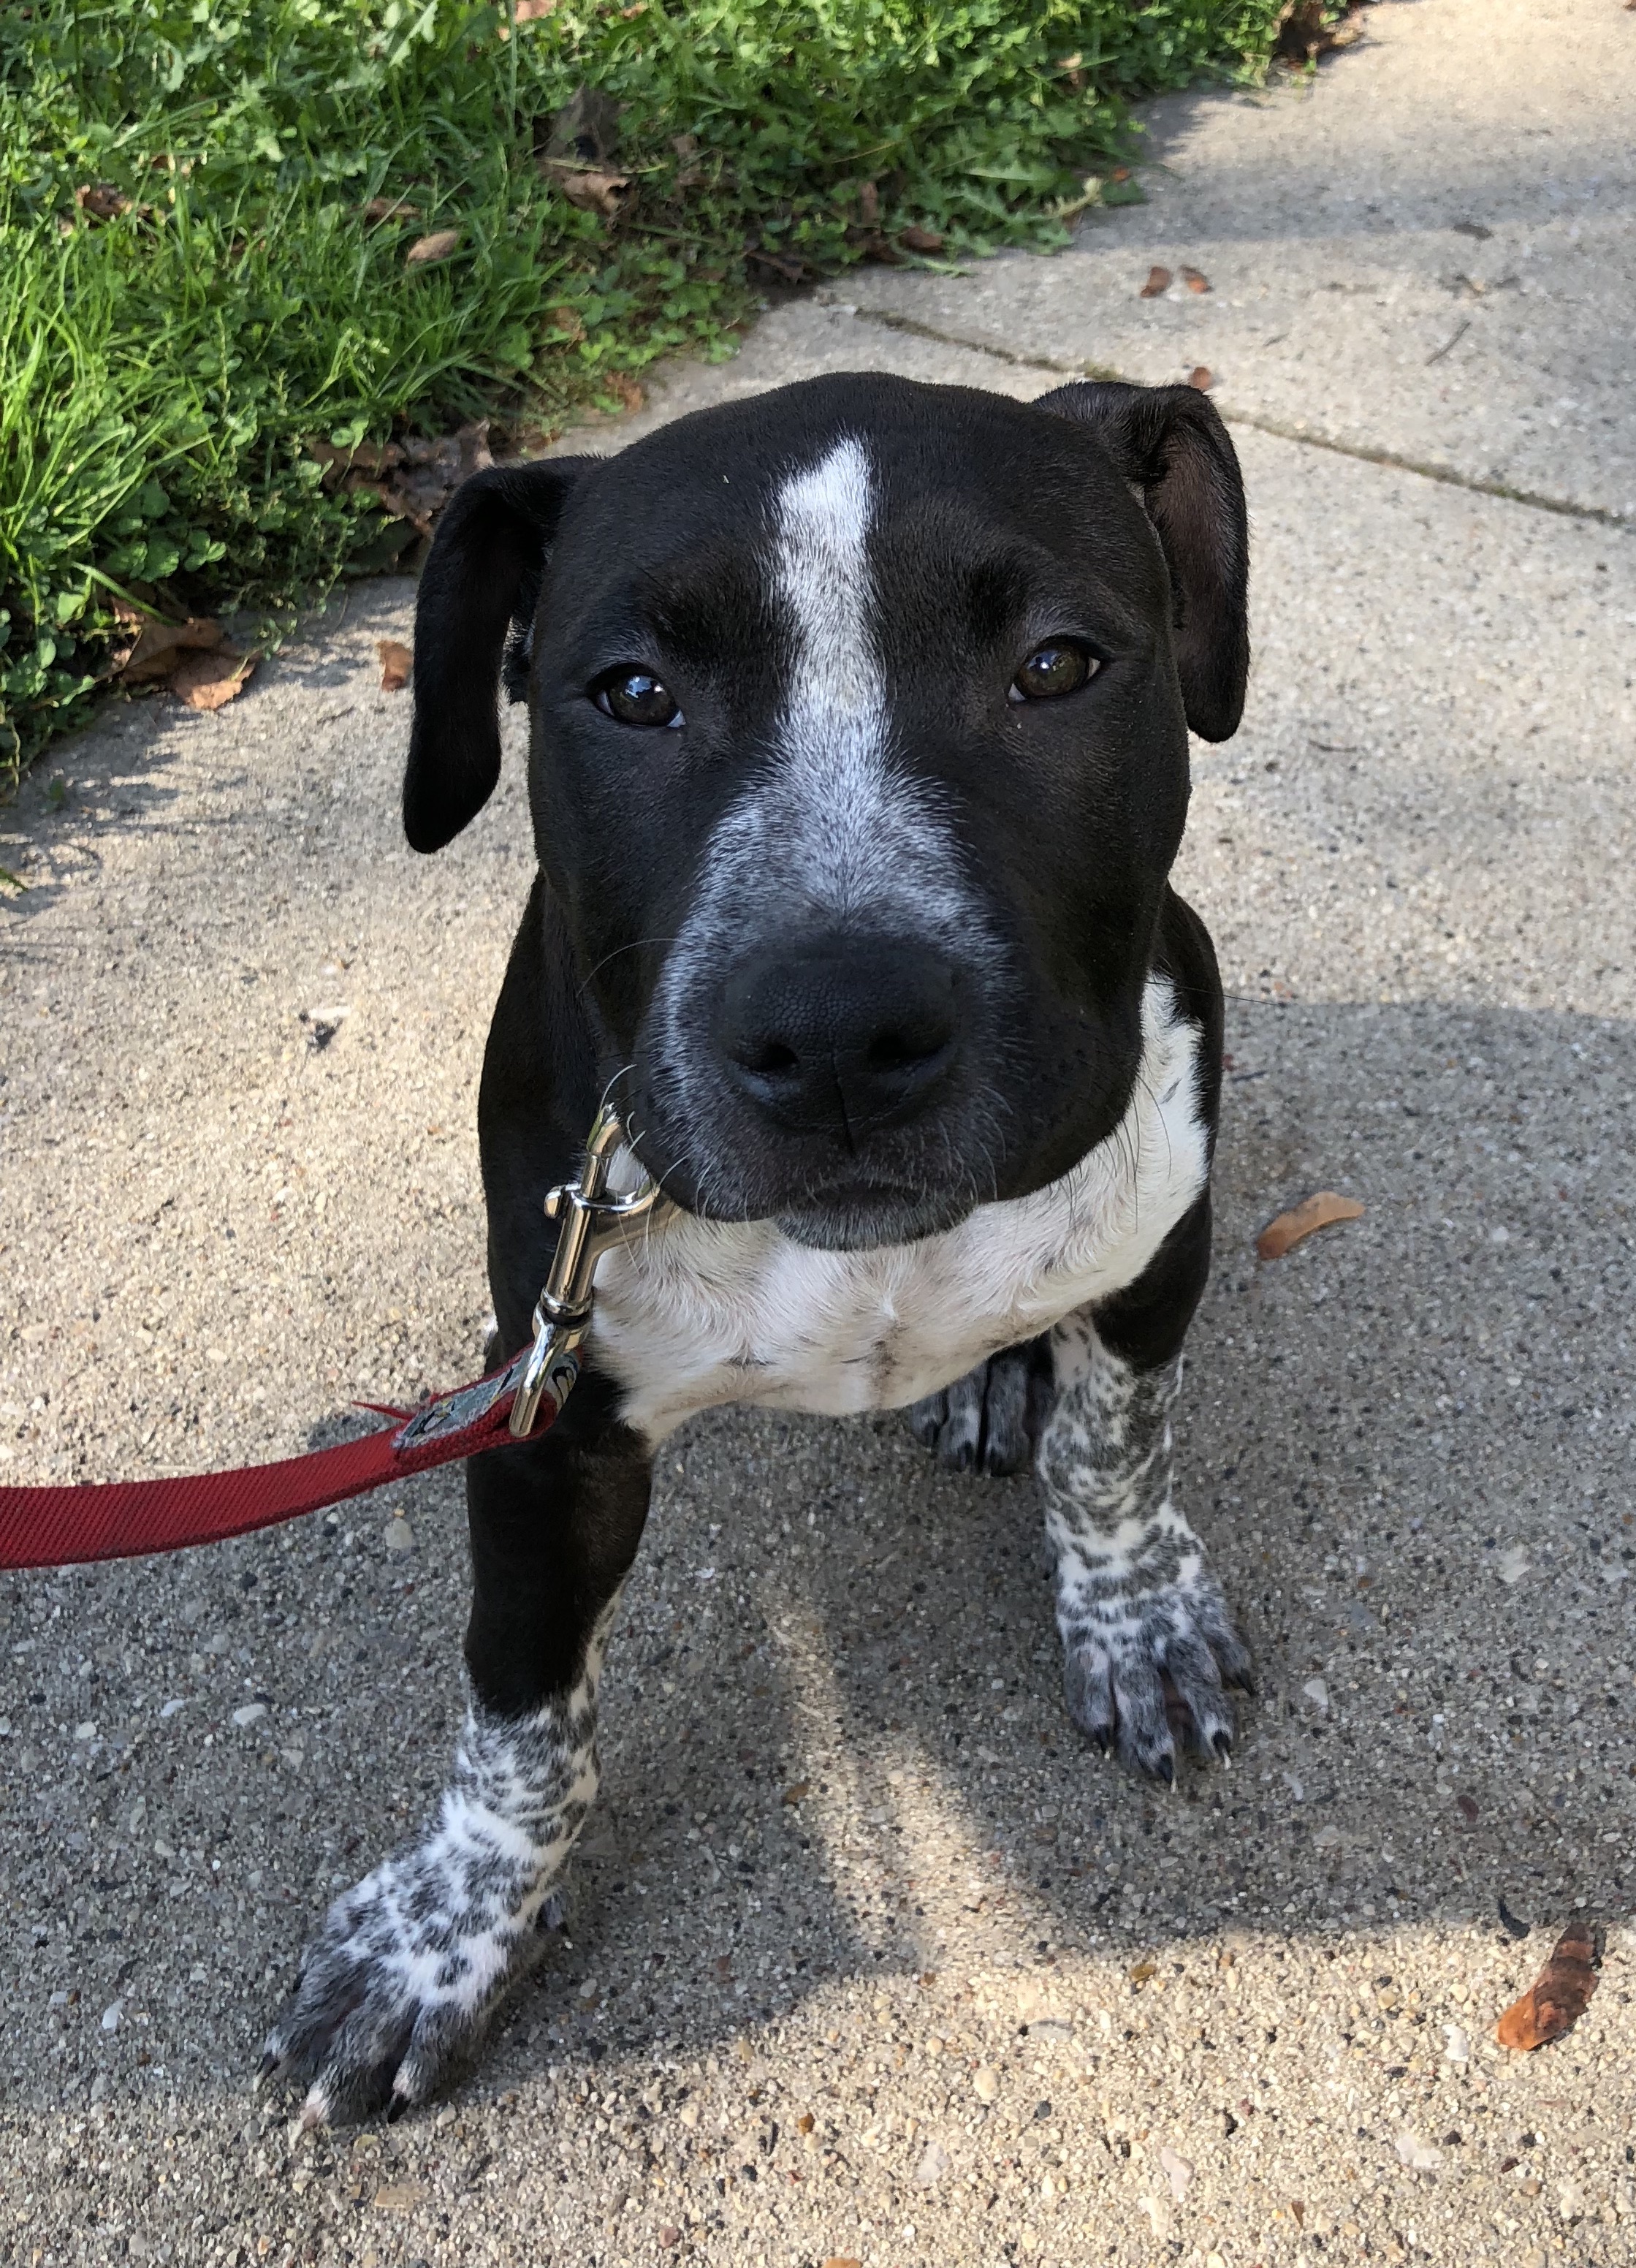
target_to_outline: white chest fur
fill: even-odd
[[[626,1387],[625,1420],[654,1441],[696,1410],[736,1401],[836,1415],[905,1405],[950,1383],[991,1353],[1043,1332],[1073,1310],[1104,1299],[1135,1280],[1205,1186],[1208,1160],[1197,1092],[1198,1029],[1177,1014],[1168,982],[1152,978],[1143,1001],[1144,1053],[1132,1101],[1118,1129],[1062,1178],[1026,1197],[982,1206],[950,1232],[912,1244],[855,1254],[822,1253],[792,1243],[769,1223],[717,1224],[676,1213],[630,1251],[607,1254],[598,1267],[591,1351],[598,1367]]]

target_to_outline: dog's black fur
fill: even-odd
[[[1247,674],[1245,510],[1233,450],[1210,403],[1193,389],[1074,385],[1034,403],[872,376],[837,376],[685,419],[606,460],[577,457],[494,468],[466,482],[442,520],[419,592],[405,826],[415,848],[434,852],[473,820],[499,777],[498,683],[531,704],[529,791],[539,865],[489,1034],[479,1108],[490,1279],[503,1351],[523,1347],[555,1239],[542,1199],[572,1172],[600,1098],[618,1097],[642,1163],[682,1208],[722,1222],[775,1221],[792,1246],[855,1254],[941,1233],[983,1204],[1043,1190],[1114,1133],[1133,1103],[1150,980],[1164,976],[1196,1045],[1196,1106],[1208,1156],[1219,1101],[1222,999],[1208,935],[1167,885],[1188,804],[1187,726],[1215,740],[1236,728]],[[932,813],[966,910],[949,918],[944,873],[929,858],[851,922],[803,896],[805,849],[774,828],[704,924],[735,807],[791,742],[785,698],[803,664],[793,617],[767,563],[779,483],[855,442],[875,483],[868,541],[875,658],[890,715],[890,763],[911,813]],[[519,1725],[579,1706],[605,1618],[639,1546],[648,1505],[652,1434],[631,1418],[631,1384],[592,1361],[550,1435],[467,1467],[474,1588],[466,1654],[479,1716]],[[336,1907],[270,2056],[313,2084],[314,2116],[422,2095],[444,2059],[424,2043],[428,1997],[389,1949],[368,1882]],[[1209,1266],[1209,1196],[1204,1186],[1138,1276],[1097,1303],[1088,1325],[1131,1395],[1171,1370]],[[1051,1396],[1052,1357],[1043,1338],[972,1373],[961,1418],[945,1378],[917,1416],[950,1462],[1016,1467]],[[1148,1614],[1142,1677],[1195,1683],[1199,1740],[1227,1740],[1219,1680],[1247,1667],[1226,1620],[1182,1626]],[[1075,1713],[1151,1769],[1169,1771],[1170,1740],[1134,1668],[1083,1693],[1069,1664]],[[1022,701],[1007,690],[1030,650],[1075,640],[1096,674],[1066,697]],[[592,697],[620,669],[662,681],[686,718],[683,730],[626,724]],[[469,1936],[447,1869],[418,1895],[454,1955]],[[495,1978],[470,1992],[464,2041],[518,1962],[508,1953]],[[1126,1611],[1137,1576],[1105,1579],[1091,1616]],[[818,621],[824,575],[803,601]]]

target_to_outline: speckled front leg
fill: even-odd
[[[1066,1696],[1073,1719],[1104,1749],[1116,1744],[1121,1758],[1168,1782],[1174,1778],[1174,1748],[1167,1709],[1167,1685],[1184,1705],[1199,1750],[1228,1757],[1235,1725],[1224,1686],[1248,1684],[1251,1664],[1197,1536],[1174,1503],[1170,1415],[1182,1375],[1180,1354],[1147,1369],[1107,1347],[1088,1314],[1059,1324],[1052,1342],[1059,1396],[1042,1440],[1038,1464],[1046,1498],[1046,1529],[1055,1556],[1058,1621],[1064,1646]]]
[[[610,1614],[593,1638],[583,1677],[569,1693],[522,1718],[505,1718],[473,1702],[447,1786],[429,1826],[335,1901],[304,1954],[297,1989],[267,2042],[262,2069],[305,2084],[304,2124],[363,2117],[385,2102],[390,2117],[421,2101],[479,2043],[495,2004],[532,1964],[553,1906],[550,1896],[596,1793],[598,1774],[595,1737],[597,1688]]]
[[[538,1441],[489,1451],[466,1466],[474,1581],[466,1649],[472,1697],[451,1778],[430,1821],[333,1904],[305,1953],[296,1990],[268,2037],[262,2069],[304,2087],[305,2124],[357,2118],[385,2106],[392,2117],[430,2095],[478,2046],[496,2003],[534,1962],[557,1881],[597,1791],[596,1719],[600,1673],[621,1587],[635,1554],[647,1510],[649,1470],[642,1445],[605,1419],[606,1389],[588,1373],[556,1427]]]

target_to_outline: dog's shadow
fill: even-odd
[[[1617,1846],[1602,1839],[1610,1800],[1626,1807],[1623,1756],[1574,1754],[1567,1720],[1602,1700],[1594,1631],[1566,1665],[1539,1621],[1545,1562],[1562,1554],[1555,1498],[1530,1484],[1535,1462],[1564,1494],[1596,1470],[1571,1409],[1506,1388],[1504,1361],[1480,1370],[1461,1320],[1524,1274],[1571,1298],[1577,1287],[1565,1278],[1537,1190],[1522,1182],[1499,1199],[1515,1222],[1503,1249],[1490,1227],[1500,1178],[1492,1156],[1405,1153],[1431,1118],[1462,1111],[1472,1018],[1435,1010],[1281,1010],[1236,1003],[1229,1043],[1237,1077],[1218,1167],[1218,1264],[1193,1334],[1177,1428],[1181,1499],[1204,1535],[1258,1665],[1230,1770],[1189,1759],[1175,1793],[1137,1781],[1080,1736],[1066,1713],[1037,1487],[940,1473],[896,1413],[843,1424],[740,1410],[701,1418],[661,1454],[653,1520],[610,1656],[605,1694],[605,1807],[576,1859],[569,1936],[514,2017],[521,2047],[692,2048],[778,2016],[829,1978],[937,1970],[947,1961],[1100,1948],[1111,1958],[1236,1926],[1280,1934],[1389,1931],[1508,1912],[1549,1923],[1580,1898],[1611,1918],[1630,1905]],[[1366,1219],[1261,1266],[1251,1237],[1276,1204],[1335,1179],[1369,1194]],[[1584,1585],[1593,1621],[1618,1616],[1618,1535],[1552,1579]],[[1559,1081],[1565,1020],[1493,1015],[1490,1044],[1548,1049]],[[1337,1051],[1376,1065],[1382,1106],[1369,1123],[1334,1071]]]

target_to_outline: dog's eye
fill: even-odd
[[[591,688],[594,703],[605,714],[621,723],[640,728],[679,727],[684,720],[679,705],[664,684],[649,672],[625,666],[605,674]]]
[[[1054,698],[1078,690],[1096,674],[1101,664],[1085,647],[1075,641],[1053,640],[1037,648],[1023,662],[1007,694],[1012,702]]]

